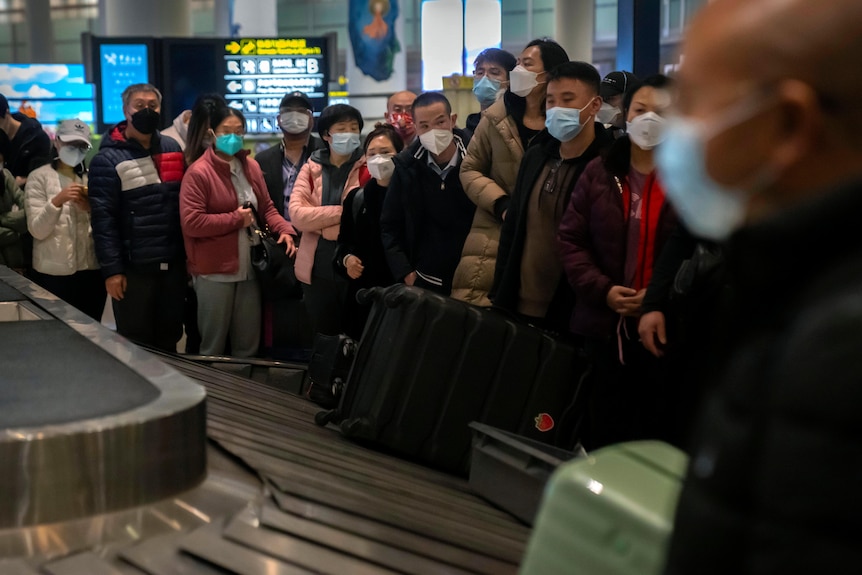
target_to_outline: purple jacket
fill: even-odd
[[[621,192],[614,179],[605,166],[602,158],[596,158],[586,168],[577,183],[561,221],[557,238],[564,271],[576,295],[574,308],[570,323],[570,330],[576,334],[595,337],[605,337],[614,335],[619,316],[607,306],[606,297],[612,286],[623,285],[627,243],[627,227]],[[678,222],[667,201],[661,208],[655,246],[656,259],[666,241]]]

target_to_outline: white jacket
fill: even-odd
[[[32,265],[35,270],[48,275],[63,276],[71,275],[80,270],[90,270],[100,268],[96,258],[89,213],[79,209],[68,202],[57,209],[50,200],[61,192],[60,176],[49,163],[30,173],[25,188],[25,207],[28,230],[34,239]]]

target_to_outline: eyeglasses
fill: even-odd
[[[130,108],[136,112],[144,109],[145,108],[149,108],[154,111],[159,109],[159,105],[158,102],[153,102],[137,101],[131,103]]]

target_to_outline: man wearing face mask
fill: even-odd
[[[347,288],[347,281],[336,273],[333,263],[341,219],[343,201],[349,192],[360,185],[360,170],[365,164],[360,135],[364,123],[360,112],[350,105],[336,104],[323,109],[318,121],[318,132],[328,148],[315,151],[300,171],[289,201],[291,221],[302,234],[295,267],[297,279],[303,284],[303,297],[314,333],[336,335],[342,332],[342,308]]]
[[[394,127],[406,146],[409,146],[414,140],[416,136],[416,132],[412,112],[412,105],[416,98],[416,94],[407,90],[394,93],[387,99],[387,109],[384,115],[385,121]]]
[[[473,92],[480,104],[481,112],[470,114],[467,118],[465,124],[466,131],[472,136],[482,117],[484,111],[497,101],[498,97],[502,95],[508,87],[509,81],[509,73],[516,67],[517,59],[510,52],[495,48],[488,48],[480,53],[474,61],[474,78]]]
[[[618,138],[625,134],[626,120],[624,113],[622,112],[624,95],[635,88],[640,80],[633,74],[626,71],[615,71],[608,74],[603,78],[600,89],[600,95],[603,101],[602,106],[597,116],[597,121],[603,124],[607,129],[611,130],[614,138]]]
[[[313,107],[307,96],[301,92],[294,92],[285,95],[280,103],[278,121],[283,137],[279,144],[257,154],[255,158],[262,168],[269,193],[278,211],[290,222],[290,217],[288,209],[289,201],[297,175],[313,152],[324,147],[320,139],[311,135],[313,127]]]
[[[572,290],[565,280],[556,241],[556,232],[572,191],[586,165],[610,144],[610,137],[601,124],[593,121],[601,105],[599,94],[600,75],[592,65],[582,62],[566,62],[547,72],[546,130],[540,133],[524,155],[501,233],[494,283],[490,296],[495,305],[520,315],[527,321],[563,333],[567,332],[574,298]]]
[[[623,441],[660,438],[669,441],[672,415],[669,411],[670,399],[665,373],[665,363],[646,351],[639,341],[637,328],[643,299],[657,260],[676,225],[676,217],[665,198],[663,183],[656,175],[654,155],[663,138],[666,112],[670,101],[668,77],[658,75],[650,77],[627,93],[622,104],[629,135],[616,140],[604,155],[589,163],[574,189],[558,229],[557,242],[563,269],[575,294],[575,304],[569,324],[571,332],[584,338],[586,350],[592,361],[593,373],[586,433],[581,440],[589,450]]]
[[[412,108],[418,136],[417,140],[395,157],[395,169],[383,206],[380,227],[387,260],[394,278],[408,285],[416,285],[448,296],[451,292],[452,280],[466,236],[469,231],[476,207],[465,194],[459,178],[459,168],[466,152],[467,138],[462,130],[455,128],[456,117],[447,98],[441,92],[426,92],[417,97]]]
[[[125,120],[114,126],[103,136],[100,148],[90,165],[89,193],[95,250],[112,303],[119,333],[135,341],[173,352],[182,334],[182,322],[187,276],[179,213],[179,190],[185,167],[182,149],[174,140],[159,134],[161,93],[151,84],[135,84],[126,88],[122,95]]]
[[[862,364],[859,359],[862,336],[862,240],[858,224],[862,203],[862,109],[858,104],[862,75],[855,73],[862,50],[862,4],[856,0],[836,0],[826,3],[803,0],[717,0],[707,5],[691,24],[682,48],[686,56],[678,75],[677,119],[671,121],[657,159],[671,200],[692,232],[725,242],[731,294],[722,311],[716,350],[703,370],[716,385],[700,411],[690,463],[679,501],[665,574],[781,573],[785,575],[856,572],[862,559],[858,538],[862,505],[855,496],[862,473],[859,407],[862,403]]]

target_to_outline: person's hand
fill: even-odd
[[[253,220],[253,216],[251,208],[237,207],[236,213],[240,214],[242,221],[242,227],[245,228],[250,226]]]
[[[16,176],[15,179],[16,184],[22,189],[24,189],[25,185],[26,185],[27,179],[26,177]]]
[[[413,286],[414,285],[417,278],[417,275],[415,271],[412,271],[404,277],[404,283],[409,286]]]
[[[607,305],[614,311],[624,316],[637,316],[645,293],[643,289],[639,291],[623,286],[616,285],[611,288],[606,298]]]
[[[123,274],[115,274],[115,275],[108,277],[105,281],[106,290],[112,299],[119,301],[123,299],[127,286],[127,277]]]
[[[666,329],[666,320],[663,312],[659,311],[653,311],[645,314],[640,318],[638,326],[638,331],[641,342],[646,349],[656,357],[663,357],[664,351],[660,348],[667,344]]]
[[[286,244],[286,253],[289,257],[293,257],[297,250],[293,237],[289,234],[283,232],[279,237],[278,242],[279,244],[284,243]]]
[[[364,270],[364,267],[361,260],[356,256],[351,254],[345,257],[345,266],[348,276],[352,279],[358,279],[362,274]]]
[[[60,191],[58,194],[51,199],[51,203],[58,208],[68,202],[72,202],[78,206],[83,199],[88,207],[90,203],[86,202],[86,196],[84,192],[84,185],[77,183],[71,183]]]

